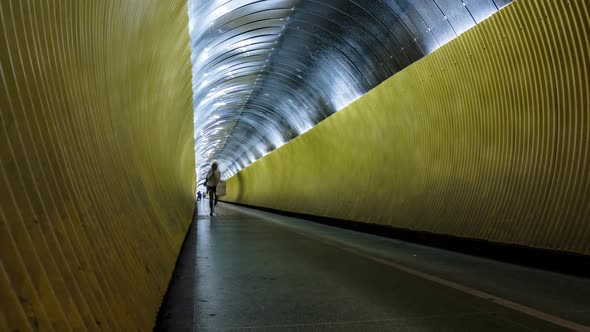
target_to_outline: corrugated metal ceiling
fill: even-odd
[[[344,107],[389,77],[438,48],[508,4],[511,0],[270,0],[263,1],[245,0],[219,0],[215,1],[189,0],[189,10],[194,92],[196,157],[198,175],[201,180],[212,159],[219,162],[224,178],[229,177],[254,161],[308,130],[316,124]]]

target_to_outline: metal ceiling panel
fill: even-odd
[[[189,0],[189,26],[192,51],[196,154],[198,177],[202,179],[212,160],[218,160],[224,180],[256,160],[310,129],[316,124],[344,107],[389,77],[438,48],[508,4],[510,0],[250,0]]]

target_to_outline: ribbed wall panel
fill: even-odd
[[[517,0],[437,51],[395,75],[343,110],[325,120],[311,130],[244,169],[228,181],[228,200],[263,207],[372,223],[470,238],[586,254],[590,254],[590,96],[589,1]]]
[[[0,4],[0,304],[0,330],[31,330],[54,331],[84,330],[126,331],[151,329],[194,208],[194,156],[190,53],[186,2],[181,0],[45,1],[2,0]]]

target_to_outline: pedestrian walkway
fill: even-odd
[[[538,270],[342,229],[219,202],[215,216],[209,217],[208,200],[198,202],[199,213],[191,230],[196,240],[196,255],[194,295],[192,319],[195,331],[534,331],[590,330],[590,280]]]

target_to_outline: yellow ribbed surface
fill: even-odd
[[[404,228],[521,245],[590,254],[590,54],[590,0],[518,0],[490,18],[424,59],[397,74],[346,108],[321,123],[308,132],[251,165],[229,180],[227,200],[259,206],[323,216],[390,225]]]
[[[191,75],[187,8],[184,0],[39,1],[1,0],[0,5],[0,234],[0,330],[30,330],[57,331],[82,330],[130,331],[151,329],[193,211],[194,175]]]

